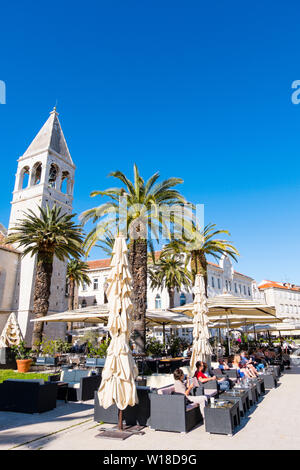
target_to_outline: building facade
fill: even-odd
[[[263,280],[258,286],[259,291],[264,295],[265,302],[276,307],[277,316],[282,319],[285,318],[287,323],[297,329],[300,329],[300,286],[285,282],[278,282],[267,280]],[[281,328],[280,324],[277,328]],[[282,328],[284,330],[283,325]]]
[[[39,213],[38,207],[51,207],[55,204],[63,209],[63,213],[72,213],[75,167],[68,149],[58,118],[58,114],[54,108],[46,122],[23,155],[19,158],[14,188],[8,234],[12,231],[14,227],[23,216],[24,212],[31,210],[35,213]],[[0,249],[0,288],[6,295],[0,294],[0,329],[4,326],[9,312],[15,312],[24,338],[30,344],[33,327],[32,319],[33,297],[36,263],[36,258],[29,255],[22,257],[20,250],[10,246],[10,251],[3,245]],[[67,310],[66,285],[66,264],[55,259],[52,280],[49,313],[57,313]],[[65,337],[65,324],[50,324],[45,327],[45,333],[47,337]]]

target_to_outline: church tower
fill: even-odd
[[[46,122],[23,155],[19,158],[12,203],[9,227],[9,233],[29,209],[38,214],[38,206],[45,208],[48,204],[51,208],[55,204],[61,207],[65,213],[72,213],[72,208],[75,167],[68,149],[58,118],[58,114],[55,107]],[[18,276],[14,301],[14,310],[17,314],[22,333],[29,345],[34,324],[29,320],[32,318],[33,298],[35,275],[36,258],[29,255],[20,260]],[[61,312],[67,310],[66,285],[66,264],[55,259],[52,279],[49,314]],[[44,329],[46,338],[60,337],[64,338],[65,324],[51,323]]]

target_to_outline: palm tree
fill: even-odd
[[[21,221],[12,229],[12,233],[6,238],[6,243],[16,243],[20,247],[24,248],[22,255],[24,257],[30,254],[32,257],[36,255],[37,259],[34,292],[33,312],[36,319],[47,315],[49,307],[49,299],[51,291],[51,281],[53,269],[53,262],[55,257],[62,262],[72,257],[76,259],[81,257],[83,253],[82,247],[83,241],[82,227],[74,223],[73,219],[75,215],[62,213],[62,208],[58,207],[55,204],[52,209],[48,206],[45,208],[39,207],[40,214],[36,215],[32,210],[29,210]],[[33,349],[38,349],[38,345],[42,340],[43,328],[44,322],[35,322],[32,339],[32,343]]]
[[[190,288],[192,283],[192,277],[180,255],[176,254],[171,255],[161,255],[159,259],[158,263],[149,268],[150,286],[152,289],[159,288],[162,290],[164,288],[168,289],[169,299],[169,308],[174,308],[174,298],[176,290],[180,291],[182,287]]]
[[[88,235],[86,241],[87,254],[109,229],[112,233],[116,233],[116,220],[119,225],[119,231],[129,231],[129,260],[133,281],[133,294],[132,298],[133,306],[134,331],[133,336],[138,352],[145,353],[145,320],[147,297],[147,246],[154,252],[151,235],[158,240],[158,233],[161,228],[169,232],[169,227],[162,213],[172,206],[173,212],[172,218],[173,224],[177,222],[177,212],[187,200],[173,187],[184,182],[179,178],[170,178],[158,183],[159,173],[154,173],[146,183],[139,173],[138,168],[134,164],[134,181],[132,182],[120,171],[113,172],[109,175],[120,181],[124,187],[118,188],[110,188],[104,191],[94,191],[91,196],[107,196],[109,201],[82,214],[83,224],[92,219],[96,225]],[[126,204],[125,210],[121,209],[120,202]]]
[[[113,246],[114,246],[115,238],[114,234],[109,230],[107,230],[107,232],[103,235],[103,239],[99,241],[96,245],[96,247],[101,248],[107,256],[111,258],[112,254]]]
[[[74,310],[75,292],[75,287],[83,284],[90,285],[91,281],[90,277],[88,276],[89,268],[88,264],[81,260],[73,259],[69,261],[67,268],[67,275],[66,275],[69,288],[69,307],[68,305],[69,310]]]
[[[213,238],[218,235],[223,234],[230,236],[230,233],[226,230],[215,230],[216,224],[209,224],[204,227],[203,231],[201,231],[194,226],[192,233],[190,232],[191,239],[187,240],[183,239],[171,241],[163,250],[163,255],[172,254],[177,254],[182,253],[186,254],[186,264],[191,263],[191,268],[193,276],[199,274],[204,277],[206,293],[207,295],[207,255],[212,255],[215,259],[219,259],[224,255],[229,256],[236,261],[239,253],[233,245],[226,240]]]

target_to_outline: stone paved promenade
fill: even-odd
[[[248,417],[243,420],[240,429],[231,437],[216,435],[211,435],[205,432],[203,424],[186,435],[174,433],[154,431],[147,429],[144,436],[133,436],[124,441],[119,441],[97,438],[99,426],[93,420],[93,402],[79,403],[70,403],[58,402],[57,409],[38,415],[32,415],[0,412],[0,450],[8,449],[23,450],[65,450],[80,449],[109,450],[118,449],[123,450],[134,449],[164,450],[205,449],[300,449],[300,359],[293,359],[293,367],[280,378],[280,386],[268,392]]]

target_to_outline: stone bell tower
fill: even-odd
[[[12,203],[9,227],[9,233],[29,209],[38,214],[38,206],[45,208],[48,204],[51,208],[55,204],[61,207],[65,213],[72,213],[72,208],[75,167],[68,149],[58,118],[58,114],[55,107],[46,122],[23,155],[19,158]],[[21,259],[19,268],[14,301],[14,309],[17,313],[18,321],[26,341],[31,345],[31,339],[33,324],[30,320],[32,316],[34,283],[35,279],[36,258],[29,255]],[[49,314],[67,311],[66,284],[66,265],[55,258],[53,272],[49,310]],[[65,323],[50,323],[45,328],[45,337],[64,337],[65,331]]]

